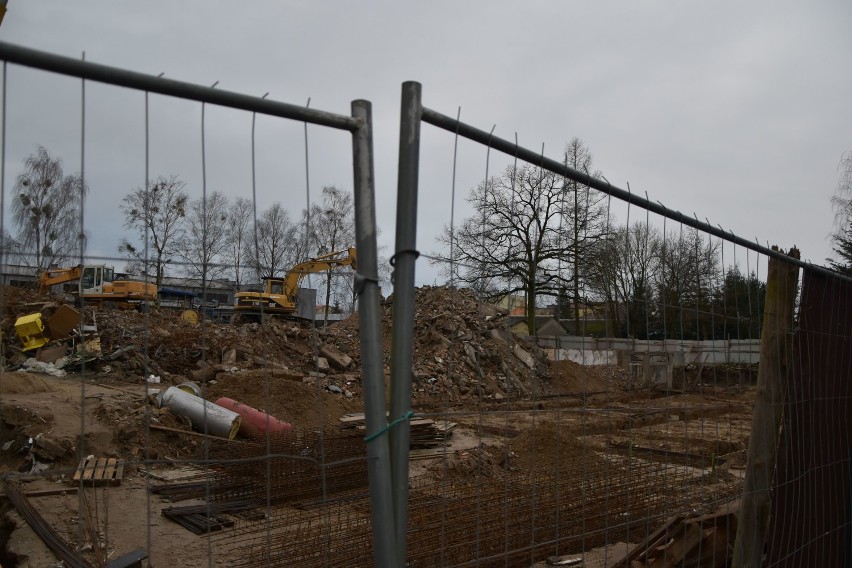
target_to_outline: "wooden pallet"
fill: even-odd
[[[96,486],[116,486],[120,484],[123,477],[124,467],[124,463],[114,458],[98,458],[91,457],[82,459],[73,477],[73,482],[82,482]]]

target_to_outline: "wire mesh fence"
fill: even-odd
[[[850,367],[849,280],[761,245],[612,185],[597,171],[583,142],[573,138],[557,160],[421,106],[418,84],[404,84],[392,299],[380,301],[369,105],[356,101],[349,117],[0,45],[3,61],[3,285],[2,463],[5,492],[11,504],[0,530],[1,564],[97,566],[170,563],[191,566],[727,566],[756,554],[766,565],[840,564],[849,548],[847,407]],[[78,305],[56,289],[31,290],[45,249],[22,244],[11,210],[25,193],[15,170],[29,152],[16,117],[16,81],[44,81],[44,70],[79,85],[80,174],[69,186],[78,198],[69,264],[125,263],[146,284],[157,283],[159,301],[108,302],[91,296]],[[161,279],[155,236],[130,241],[132,230],[109,232],[98,202],[121,206],[104,168],[114,154],[91,140],[108,109],[86,101],[120,96],[115,86],[133,89],[138,107],[126,119],[135,130],[136,161],[114,152],[137,176],[125,186],[169,193],[169,178],[158,179],[160,167],[197,168],[188,185],[197,192],[167,206],[198,220],[194,246],[163,265],[164,272],[181,274],[185,282]],[[282,305],[261,294],[255,317],[231,322],[240,278],[279,278],[301,261],[354,245],[356,312],[326,327],[274,316]],[[352,132],[352,150],[328,152],[354,163],[352,241],[321,249],[313,240],[329,207],[311,192],[312,163],[307,144],[308,123]],[[213,253],[211,234],[229,235],[239,196],[248,202],[243,261]],[[229,206],[216,208],[218,162],[232,169],[231,155],[242,155],[241,192],[221,191]],[[246,131],[242,144],[226,144],[213,133],[236,119]],[[196,155],[165,156],[170,137],[185,146],[200,126]],[[20,530],[31,526],[50,551],[22,548]],[[304,159],[270,167],[270,159],[297,144]],[[329,308],[332,283],[322,280],[327,295],[297,299]],[[290,257],[274,255],[277,237],[296,249]],[[415,287],[417,273],[431,275],[436,285]],[[774,278],[779,266],[792,267],[783,286]],[[305,189],[269,179],[303,178]],[[112,239],[124,254],[106,252],[103,239]],[[159,207],[143,199],[134,214]],[[181,290],[201,289],[195,303]],[[179,97],[173,109],[161,96]],[[181,122],[188,111],[201,122]]]
[[[146,565],[232,565],[246,555],[217,545],[213,533],[234,527],[234,516],[251,523],[260,549],[272,547],[273,508],[295,501],[317,509],[347,491],[367,492],[369,453],[361,434],[337,431],[338,417],[364,408],[360,394],[379,379],[380,361],[369,341],[358,342],[359,328],[374,326],[379,304],[370,104],[355,100],[348,116],[236,93],[50,55],[4,44],[2,136],[3,330],[2,422],[4,487],[18,511],[3,519],[2,565],[128,565],[147,558]],[[330,339],[314,323],[283,316],[313,315],[316,303],[348,305],[356,293],[362,311]],[[320,141],[319,161],[341,160],[350,174],[333,187],[321,172],[322,191],[311,193],[310,176],[317,173],[308,148]],[[47,549],[34,551],[21,544],[20,528],[28,525],[36,530]],[[340,286],[330,269],[347,269],[349,285]],[[325,295],[301,295],[299,289],[311,288],[310,275]],[[367,413],[366,428],[379,428],[377,412]],[[343,130],[344,144],[326,133],[331,130]],[[381,500],[372,500],[366,510],[382,510]],[[50,96],[27,99],[34,90]]]

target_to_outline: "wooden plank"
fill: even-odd
[[[693,523],[687,523],[685,533],[676,537],[673,543],[664,550],[649,566],[649,568],[675,568],[681,565],[686,557],[700,544],[704,536],[704,532],[700,525]]]
[[[113,480],[113,485],[120,485],[121,481],[123,478],[123,474],[125,465],[123,461],[118,461],[116,465]]]
[[[193,466],[185,466],[174,469],[164,470],[155,470],[139,468],[139,472],[152,478],[159,481],[177,481],[203,478],[205,474],[204,470]]]
[[[109,485],[119,485],[123,477],[124,463],[119,461],[115,458],[84,458],[80,463],[73,477],[73,481],[78,482],[90,483],[94,486]]]
[[[91,480],[94,482],[98,482],[103,480],[105,475],[106,467],[106,460],[102,458],[95,459],[95,466],[92,471]]]
[[[693,551],[693,554],[686,558],[685,564],[689,566],[697,566],[711,568],[723,568],[728,566],[729,551],[733,544],[735,537],[735,529],[733,530],[728,527],[720,527],[718,528],[705,530],[705,537],[701,545],[698,550]]]
[[[73,481],[80,481],[81,479],[84,481],[90,480],[93,470],[94,470],[95,460],[88,458],[84,458],[80,463],[73,477]]]
[[[441,457],[445,453],[448,455],[458,452],[460,450],[448,448],[430,448],[428,449],[418,449],[410,450],[409,457],[411,460],[435,458],[436,457]]]
[[[667,538],[672,528],[684,520],[685,515],[677,515],[670,518],[654,532],[645,539],[626,552],[610,561],[606,568],[612,568],[629,567],[631,561],[639,557],[645,553],[659,545],[663,540]]]
[[[116,472],[117,460],[114,458],[108,458],[104,468],[103,477],[107,479],[111,480],[115,478]]]
[[[690,522],[697,522],[706,525],[708,521],[711,523],[720,523],[729,521],[728,517],[736,514],[739,509],[739,499],[737,499],[720,506],[717,510],[709,514],[700,516],[690,519]]]

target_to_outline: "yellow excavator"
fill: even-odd
[[[40,275],[38,289],[40,293],[46,294],[55,286],[76,281],[77,285],[67,291],[82,299],[87,303],[125,309],[132,309],[144,306],[157,299],[157,288],[155,284],[130,280],[115,280],[114,267],[107,265],[80,265],[75,267],[48,269]]]
[[[245,291],[236,293],[232,323],[238,324],[247,321],[259,321],[264,317],[295,317],[297,307],[297,295],[301,279],[308,274],[316,273],[343,266],[351,266],[353,270],[357,268],[355,248],[349,248],[344,251],[337,251],[311,259],[296,265],[283,277],[269,277],[264,279],[264,292]]]

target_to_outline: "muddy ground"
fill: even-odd
[[[186,475],[186,467],[205,454],[207,441],[187,420],[151,403],[150,391],[193,380],[210,401],[224,395],[265,411],[305,432],[338,428],[343,415],[363,411],[357,316],[321,331],[286,322],[233,326],[211,322],[194,324],[171,312],[93,312],[82,316],[98,325],[100,354],[86,357],[83,368],[71,366],[64,377],[20,370],[22,354],[14,334],[13,318],[35,308],[50,311],[41,297],[6,294],[3,325],[6,365],[0,377],[0,471],[6,481],[15,483],[54,530],[93,565],[98,565],[100,548],[106,561],[140,547],[150,552],[150,566],[230,566],[241,559],[227,539],[198,536],[161,515],[162,508],[174,505],[149,492],[152,486],[165,483],[155,477]],[[714,476],[706,491],[735,490],[741,481],[742,456],[748,442],[753,394],[753,369],[717,370],[712,378],[693,376],[686,369],[677,392],[664,392],[644,385],[621,369],[584,367],[568,362],[550,363],[540,351],[507,332],[499,310],[478,304],[464,291],[427,288],[418,291],[412,405],[425,418],[458,424],[440,454],[411,462],[410,473],[417,483],[444,482],[448,475],[479,480],[483,462],[498,470],[552,470],[565,464],[668,463],[686,467],[698,478]],[[57,559],[5,498],[0,504],[0,566],[57,566]],[[72,479],[82,457],[115,458],[126,465],[119,485],[81,489]],[[79,354],[79,341],[66,340],[66,354]],[[383,320],[385,337],[389,337],[391,310],[387,306]],[[153,374],[159,382],[145,381]]]

